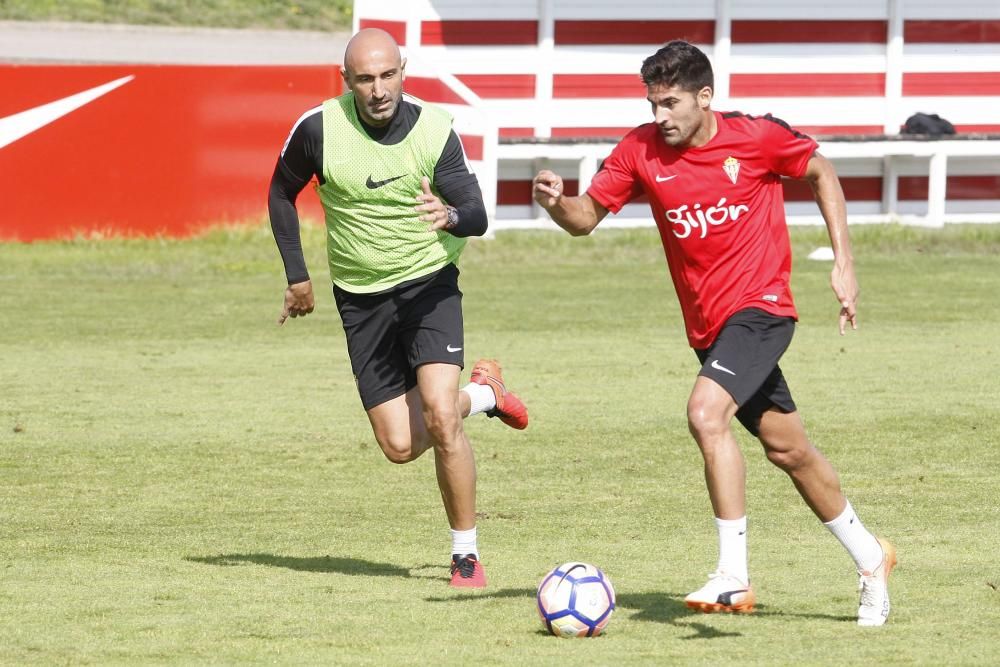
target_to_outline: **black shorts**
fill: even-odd
[[[354,294],[334,286],[334,295],[346,335],[349,357],[365,411],[401,395],[416,386],[416,368],[424,363],[442,362],[464,367],[464,333],[461,302],[462,294],[458,287],[459,270],[453,263],[430,276],[414,280],[377,294]]]
[[[777,316],[753,307],[736,312],[727,320],[717,338],[708,349],[694,351],[703,365],[699,374],[715,381],[730,393],[739,408],[735,416],[751,434],[759,437],[759,425],[762,414],[772,406],[787,414],[797,410],[777,361],[791,343],[795,325],[793,318]]]

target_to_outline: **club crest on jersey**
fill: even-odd
[[[740,169],[740,162],[730,155],[724,162],[723,169],[733,184],[736,185]]]

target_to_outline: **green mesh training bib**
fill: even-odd
[[[331,278],[335,285],[351,293],[370,293],[385,290],[405,281],[427,275],[457,260],[467,240],[441,231],[427,232],[430,223],[419,220],[416,197],[421,193],[421,178],[426,176],[433,182],[434,169],[451,131],[452,119],[445,111],[418,101],[422,109],[417,121],[404,140],[394,145],[382,145],[368,137],[358,119],[352,92],[323,103],[323,168],[325,183],[317,189],[325,211],[328,254]]]

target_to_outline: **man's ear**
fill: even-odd
[[[713,88],[705,86],[697,93],[697,100],[700,108],[705,109],[709,108],[714,94]]]
[[[405,81],[405,68],[407,63],[407,59],[403,58],[401,61],[400,71],[401,79]]]

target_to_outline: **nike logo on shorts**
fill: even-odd
[[[445,346],[447,351],[452,353],[460,351],[464,348],[460,347],[454,347],[449,344],[449,345]]]
[[[710,364],[712,368],[729,374],[735,376],[735,372],[734,372],[718,363],[720,362],[716,359]]]
[[[656,175],[655,179],[657,183],[665,182],[677,177],[679,174],[675,174],[671,175],[665,176]]]

